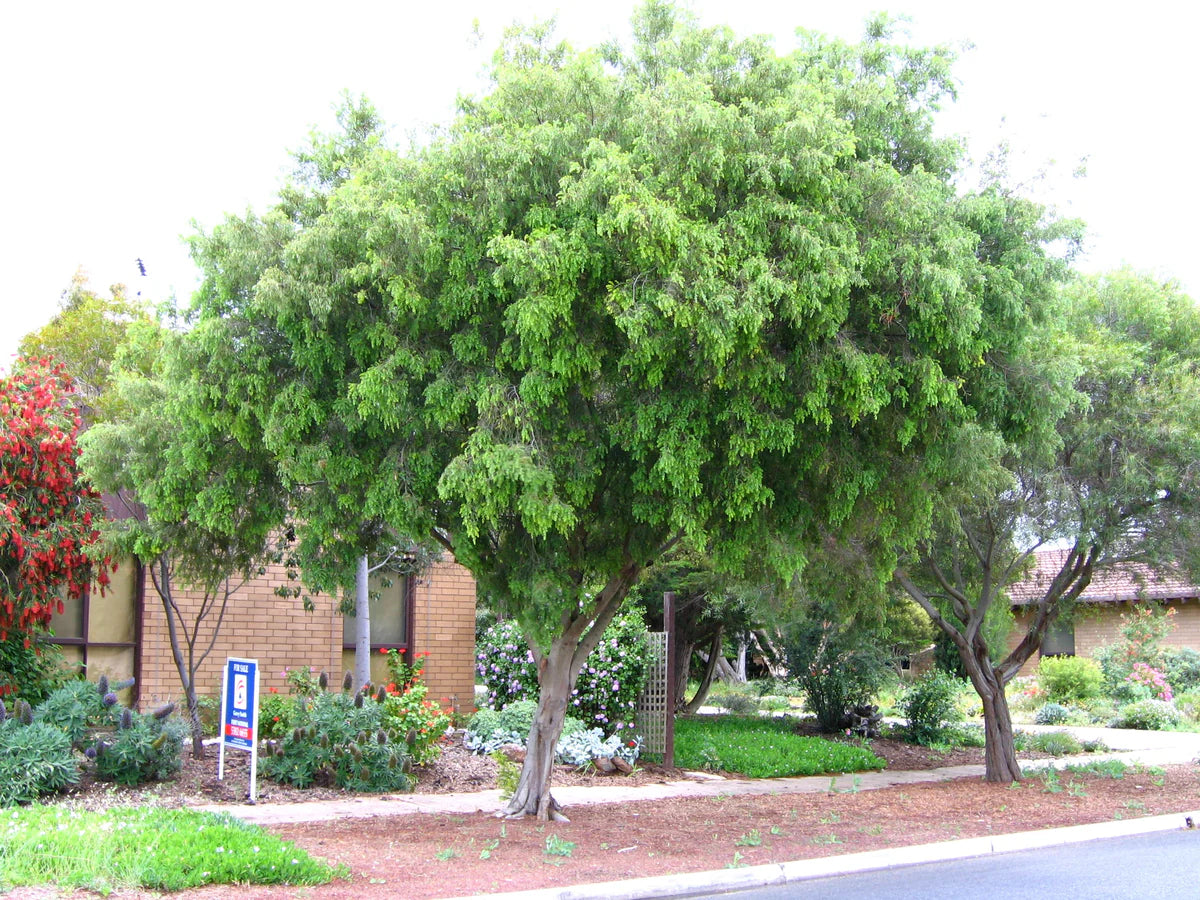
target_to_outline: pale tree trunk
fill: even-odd
[[[526,756],[517,787],[501,814],[511,818],[534,815],[540,820],[567,820],[550,792],[556,746],[564,722],[569,698],[583,664],[620,608],[626,595],[644,566],[628,561],[608,582],[595,598],[588,615],[578,609],[565,611],[560,620],[561,629],[546,653],[534,652],[538,667],[539,699],[526,747]],[[674,540],[663,546],[663,552],[673,544]]]
[[[739,683],[746,683],[748,679],[747,670],[747,663],[748,643],[746,635],[743,634],[738,637],[738,646],[737,663],[735,670]]]
[[[355,653],[354,674],[355,688],[360,689],[370,681],[370,664],[371,628],[369,602],[369,564],[367,554],[359,556],[356,572],[355,595]]]
[[[556,745],[565,719],[568,701],[575,679],[572,671],[572,661],[575,655],[575,640],[559,636],[552,644],[539,673],[540,696],[532,727],[527,740],[525,761],[517,787],[504,812],[510,818],[532,815],[543,821],[547,820],[566,821],[561,808],[549,792]]]

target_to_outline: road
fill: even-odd
[[[914,900],[966,900],[977,897],[993,900],[1028,900],[1040,897],[1077,897],[1089,900],[1129,900],[1133,898],[1200,898],[1200,830],[1181,830],[1093,841],[1033,850],[820,879],[714,896],[736,900],[797,900],[837,897],[841,900]]]

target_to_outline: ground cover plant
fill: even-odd
[[[886,762],[865,747],[796,733],[795,723],[786,719],[722,715],[679,718],[676,723],[675,742],[675,763],[684,768],[724,770],[756,778],[779,777],[851,772],[883,768]]]
[[[312,885],[327,883],[340,872],[264,830],[227,815],[186,810],[119,807],[103,812],[88,812],[65,807],[31,806],[6,812],[0,820],[0,889],[49,883],[65,888],[80,888],[106,894],[116,889],[141,887],[154,890],[177,891],[208,884],[277,884]]]

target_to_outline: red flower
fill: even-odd
[[[390,651],[389,652],[389,648],[380,648],[379,653],[383,655],[387,655]]]

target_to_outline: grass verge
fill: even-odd
[[[684,768],[717,769],[757,778],[842,773],[884,768],[886,762],[864,747],[795,733],[793,725],[786,719],[720,715],[681,718],[676,721],[675,764]]]
[[[176,809],[118,808],[102,812],[81,811],[59,806],[32,805],[0,812],[0,889],[45,884],[87,889],[106,895],[116,889],[139,887],[168,892],[209,884],[323,884],[344,874],[262,829],[227,815]]]

